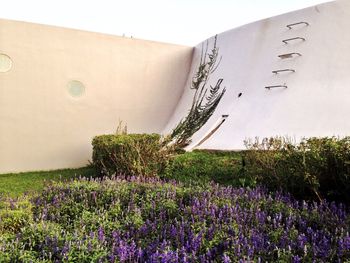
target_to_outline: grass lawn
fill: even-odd
[[[21,173],[0,174],[0,194],[9,195],[7,196],[14,197],[19,196],[24,193],[28,193],[36,191],[43,189],[45,181],[54,180],[61,180],[68,179],[81,176],[89,177],[94,175],[94,169],[90,167],[82,167],[84,168],[72,169],[67,169],[48,171],[27,172]]]
[[[174,179],[184,183],[206,183],[210,181],[226,185],[242,186],[240,175],[241,163],[241,153],[231,152],[201,151],[194,151],[176,156],[166,171],[166,177],[169,179]],[[12,197],[16,197],[26,193],[30,193],[42,190],[46,181],[55,180],[66,180],[72,178],[81,176],[86,177],[90,177],[95,175],[95,170],[91,167],[84,167],[76,169],[66,169],[46,171],[39,171],[18,173],[0,174],[0,195],[6,195]]]
[[[242,170],[242,153],[240,152],[196,150],[175,156],[166,170],[166,178],[173,179],[186,183],[206,183],[212,181],[224,185],[243,186],[241,170]]]

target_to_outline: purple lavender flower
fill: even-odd
[[[225,254],[224,254],[222,258],[223,263],[231,263],[231,261],[229,257]]]
[[[345,206],[324,202],[320,204],[294,201],[290,196],[280,193],[269,193],[263,188],[250,189],[227,187],[212,184],[205,187],[183,186],[178,183],[168,183],[155,178],[129,177],[120,177],[89,180],[85,178],[78,179],[70,183],[53,185],[45,189],[43,194],[33,199],[34,224],[24,227],[12,240],[4,240],[0,236],[0,253],[6,253],[12,257],[10,261],[21,261],[15,256],[29,252],[38,258],[55,262],[69,261],[73,256],[88,257],[87,261],[154,262],[246,262],[250,260],[256,262],[271,262],[281,259],[291,262],[343,262],[350,257],[350,217]],[[12,208],[17,209],[16,200],[12,200]],[[170,212],[172,207],[176,208],[176,212]]]

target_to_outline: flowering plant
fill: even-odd
[[[227,187],[211,184],[205,187],[195,186],[184,186],[175,182],[167,182],[154,178],[131,177],[87,180],[83,178],[66,183],[57,183],[47,186],[43,193],[33,199],[33,221],[11,235],[0,236],[0,262],[7,262],[166,262],[303,262],[343,262],[350,258],[350,217],[344,206],[325,202],[321,204],[296,201],[289,196],[281,193],[270,194],[263,188],[252,189]]]

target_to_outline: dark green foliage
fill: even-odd
[[[254,186],[256,183],[241,172],[242,166],[241,153],[235,152],[222,152],[194,151],[178,155],[173,158],[166,169],[165,177],[169,179],[174,179],[186,183],[199,183],[203,184],[213,181],[221,184],[237,186]]]
[[[105,175],[109,176],[113,174],[142,175],[151,176],[156,175],[164,169],[167,159],[167,155],[165,151],[164,145],[159,134],[118,134],[116,135],[104,135],[95,137],[92,142],[93,148],[93,163],[99,173]]]
[[[311,176],[313,175],[317,178],[320,192],[325,198],[334,200],[350,202],[350,136],[343,139],[338,139],[334,137],[332,138],[320,138],[322,139],[312,138],[306,140],[305,146],[305,163],[309,169],[308,172]]]
[[[218,54],[219,48],[216,46],[217,38],[215,35],[214,45],[210,53],[208,53],[208,41],[205,52],[202,47],[202,52],[198,68],[192,80],[191,89],[195,90],[191,108],[187,116],[182,120],[178,124],[172,132],[170,136],[179,147],[184,147],[190,143],[190,139],[194,133],[196,133],[208,120],[211,117],[220,101],[226,90],[220,87],[222,83],[223,79],[219,79],[214,87],[213,86],[207,87],[210,75],[216,70],[220,62],[218,59]]]
[[[340,139],[334,137],[330,138],[316,138],[304,139],[300,144],[296,145],[284,138],[266,138],[261,141],[250,142],[246,142],[248,150],[245,152],[244,157],[247,164],[245,168],[245,173],[250,176],[254,176],[257,182],[265,185],[272,190],[280,189],[281,188],[299,198],[316,198],[320,200],[324,198],[350,203],[350,137]]]

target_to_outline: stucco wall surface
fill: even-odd
[[[91,139],[96,135],[115,132],[119,120],[126,122],[130,132],[161,132],[174,110],[183,91],[192,59],[193,47],[188,47],[133,39],[27,23],[4,20],[0,20],[0,52],[10,57],[12,61],[12,67],[8,72],[0,73],[0,173],[33,170],[42,170],[84,166],[91,158]],[[66,84],[73,80],[80,81],[86,88],[80,97],[75,97],[70,94]]]
[[[209,85],[215,85],[218,78],[223,78],[223,85],[227,90],[216,111],[206,124],[193,137],[193,141],[189,148],[195,147],[222,119],[222,115],[230,115],[213,135],[197,148],[230,150],[245,149],[243,141],[248,138],[278,136],[288,136],[296,140],[306,137],[317,136],[344,136],[350,134],[350,124],[348,120],[350,112],[350,1],[340,0],[297,11],[260,21],[219,34],[217,38],[217,43],[222,60],[218,68],[210,77]],[[191,78],[198,64],[202,43],[195,48],[193,66],[182,97],[164,132],[169,132],[187,112],[190,107],[194,91],[189,89]],[[282,59],[277,56],[292,52],[296,52],[302,55],[291,58]],[[281,40],[288,39],[301,36],[306,41],[300,40],[291,41],[286,44]],[[290,72],[272,73],[272,71],[281,69],[293,69],[296,73]],[[290,29],[285,25],[306,21],[309,25],[304,24],[295,26]],[[285,85],[289,88],[277,88],[268,89],[264,87],[272,85]],[[209,38],[209,48],[215,39]],[[238,97],[239,92],[243,94]]]
[[[5,20],[0,20],[0,53],[11,57],[12,67],[8,72],[0,72],[0,173],[21,171],[79,167],[86,164],[91,157],[91,140],[95,135],[115,132],[119,120],[126,121],[130,132],[156,132],[169,133],[188,113],[194,93],[189,87],[200,60],[201,48],[206,45],[206,40],[194,48],[39,25]],[[188,150],[195,148],[230,150],[244,149],[244,139],[257,137],[288,136],[296,140],[313,136],[345,136],[350,134],[350,89],[350,0],[339,0],[256,22],[219,34],[216,41],[222,61],[210,78],[207,86],[214,85],[222,77],[226,92],[212,117],[193,137]],[[73,80],[81,81],[85,88],[81,96],[73,97],[66,85]],[[199,142],[214,130],[223,119],[222,115],[228,115],[223,124],[204,142],[198,147]],[[300,53],[289,58],[279,58],[279,54]],[[272,73],[282,69],[291,69],[296,72]],[[288,88],[265,88],[273,85],[284,85]],[[214,41],[213,36],[207,40],[210,49]],[[290,29],[287,25],[307,21]],[[296,37],[304,38],[287,42],[282,41]]]

